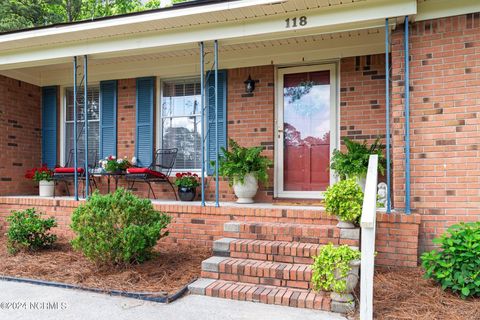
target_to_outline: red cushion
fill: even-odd
[[[132,174],[148,174],[152,175],[156,177],[162,178],[166,178],[165,174],[152,170],[148,168],[128,168],[127,171],[127,173]]]
[[[76,168],[71,167],[72,168],[68,167],[64,168],[56,168],[54,169],[54,173],[74,173],[75,169]],[[77,168],[77,172],[80,173],[84,173],[84,168]]]

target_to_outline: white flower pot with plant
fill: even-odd
[[[335,171],[342,181],[347,178],[354,178],[363,191],[365,190],[365,186],[366,176],[368,169],[369,155],[378,155],[379,158],[378,167],[379,172],[383,175],[385,170],[385,159],[383,152],[385,146],[381,144],[378,138],[372,145],[368,146],[366,140],[362,144],[345,137],[343,139],[346,149],[346,153],[339,150],[334,150],[331,161],[330,168]]]
[[[26,172],[25,177],[28,179],[33,180],[39,183],[39,197],[53,197],[54,193],[54,187],[55,187],[53,179],[53,172],[44,165],[39,168],[34,168]]]
[[[350,178],[345,180],[341,180],[335,184],[327,188],[325,195],[325,208],[327,213],[331,215],[335,215],[339,221],[338,228],[354,228],[360,217],[362,212],[363,198],[363,193],[360,187],[354,178]]]
[[[336,247],[331,243],[321,248],[317,256],[313,257],[314,261],[312,267],[312,283],[314,290],[332,291],[337,294],[338,300],[342,299],[341,296],[349,294],[354,291],[359,281],[360,255],[360,251],[345,245]]]
[[[229,179],[229,184],[233,187],[235,194],[238,198],[237,203],[254,203],[253,199],[258,191],[258,183],[268,184],[268,168],[272,162],[266,156],[262,156],[263,147],[254,147],[248,148],[239,146],[234,140],[229,139],[229,151],[222,147],[222,155],[219,162],[219,174]]]

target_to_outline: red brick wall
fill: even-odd
[[[340,123],[341,137],[347,137],[358,141],[362,141],[366,139],[371,143],[378,137],[385,143],[385,131],[386,133],[385,120],[386,113],[385,104],[385,57],[383,53],[379,55],[373,55],[345,58],[341,59],[340,66]]]
[[[213,241],[224,236],[223,224],[230,221],[279,222],[305,224],[336,224],[337,220],[316,207],[309,210],[298,208],[288,208],[277,207],[273,208],[233,207],[203,207],[183,204],[169,205],[154,204],[155,209],[166,212],[172,216],[173,220],[169,227],[170,235],[164,241],[191,244],[202,246],[211,247]],[[397,214],[387,215],[383,213],[378,213],[377,223],[376,264],[387,266],[407,266],[411,267],[417,265],[417,244],[420,215],[409,216]],[[7,226],[4,218],[13,210],[19,210],[34,207],[46,215],[57,218],[58,226],[54,231],[58,234],[71,239],[74,235],[69,227],[72,212],[81,202],[48,199],[30,198],[0,198],[0,232],[4,233]],[[339,239],[340,243],[358,245],[357,240]]]
[[[410,27],[410,71],[411,103],[411,195],[413,211],[422,214],[420,234],[420,251],[432,248],[431,239],[443,233],[449,225],[462,221],[480,220],[480,155],[479,151],[480,97],[480,15],[478,13],[416,23]],[[395,207],[399,209],[404,208],[404,123],[403,108],[404,104],[403,41],[403,26],[399,26],[392,36],[392,68],[393,82],[392,86],[393,128],[393,178],[395,197]]]
[[[0,195],[8,195],[31,194],[38,192],[36,188],[36,184],[24,178],[25,171],[41,164],[41,89],[33,85],[6,77],[0,75]]]

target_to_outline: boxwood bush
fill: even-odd
[[[85,204],[78,207],[73,213],[71,228],[77,234],[72,243],[75,249],[82,251],[87,258],[99,264],[126,264],[143,262],[150,257],[153,248],[159,239],[168,235],[165,229],[171,221],[171,217],[154,209],[150,199],[141,199],[123,189],[118,189],[114,194],[101,195],[96,191]]]
[[[12,211],[11,215],[6,219],[9,224],[9,227],[7,233],[7,248],[9,253],[13,254],[21,250],[30,250],[34,251],[51,245],[57,240],[57,236],[53,234],[49,233],[50,229],[57,226],[56,220],[52,217],[43,219],[39,213],[37,213],[35,208],[31,208],[21,211]]]
[[[432,241],[442,246],[439,251],[435,250],[424,253],[421,257],[422,265],[425,270],[425,277],[430,278],[441,284],[444,290],[449,289],[456,293],[459,293],[463,298],[480,296],[480,221],[473,223],[463,223],[451,226],[444,235]]]

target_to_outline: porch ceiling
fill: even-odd
[[[264,65],[283,65],[303,63],[314,63],[351,56],[384,53],[384,28],[367,29],[336,33],[312,35],[272,40],[257,41],[235,44],[228,44],[220,43],[219,51],[220,57],[218,66],[222,69]],[[89,82],[97,82],[102,80],[130,78],[146,76],[174,77],[195,75],[199,73],[199,48],[187,48],[186,49],[126,56],[91,59],[89,65]],[[73,74],[71,61],[52,65],[0,71],[1,74],[41,86],[56,85],[72,85]]]
[[[65,63],[70,62],[72,56],[89,55],[92,60],[196,49],[199,41],[207,41],[220,40],[223,46],[330,33],[335,33],[382,27],[386,17],[411,15],[416,13],[416,0],[289,0],[279,1],[257,0],[240,0],[189,8],[155,12],[76,24],[58,26],[10,34],[0,35],[0,70],[5,70]],[[286,28],[285,20],[302,16],[308,17],[308,24],[294,28]]]

